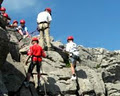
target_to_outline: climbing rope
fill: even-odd
[[[33,31],[29,33],[29,34],[34,36],[36,32],[37,34],[38,30],[37,29]]]
[[[45,96],[49,96],[47,94],[46,84],[45,86],[46,81],[41,75],[42,80],[43,78],[44,84],[44,88]],[[43,74],[43,69],[41,65],[41,70]]]

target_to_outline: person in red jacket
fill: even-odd
[[[44,51],[40,45],[38,45],[39,42],[37,38],[33,38],[31,44],[32,42],[32,45],[29,50],[28,53],[28,57],[25,64],[27,65],[29,58],[31,58],[31,63],[28,69],[27,78],[27,82],[25,82],[27,87],[28,85],[29,87],[29,83],[30,77],[32,73],[33,69],[35,66],[36,64],[36,68],[38,80],[38,87],[40,83],[40,70],[42,59],[42,57],[46,57],[46,55]]]

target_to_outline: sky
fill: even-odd
[[[50,7],[52,10],[52,19],[50,31],[50,35],[53,36],[55,41],[60,41],[64,44],[67,44],[66,39],[69,35],[74,37],[74,42],[78,44],[78,45],[82,45],[86,47],[93,47],[91,48],[101,47],[110,50],[119,50],[120,48],[120,0],[4,0],[2,6],[6,7],[7,11],[6,11],[12,19],[11,24],[14,19],[15,19],[19,21],[22,19],[26,19],[26,25],[28,28],[29,32],[34,32],[32,31],[36,30],[37,25],[36,21],[38,13],[42,12],[45,8]]]

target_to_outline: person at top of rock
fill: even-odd
[[[9,24],[11,20],[11,19],[7,13],[6,12],[6,8],[5,7],[1,7],[0,10],[0,14],[4,17],[3,15],[6,13],[8,15],[7,18],[7,23]]]
[[[14,28],[17,28],[18,26],[18,21],[16,20],[14,20],[12,24],[13,29]]]
[[[8,26],[10,25],[10,23],[11,19],[9,17],[7,13],[4,13],[2,16],[3,20],[6,21]]]
[[[67,39],[68,44],[67,42],[66,47],[66,49],[65,49],[69,54],[69,60],[71,68],[72,74],[72,75],[71,79],[74,80],[76,79],[75,69],[76,67],[76,62],[79,61],[80,61],[79,55],[79,51],[78,51],[76,43],[73,42],[74,39],[73,36],[69,36]]]
[[[19,32],[23,37],[24,38],[28,37],[29,35],[28,30],[25,24],[25,20],[21,19],[23,20],[20,20],[20,26],[18,26],[18,30]]]
[[[37,17],[37,21],[38,27],[39,30],[38,30],[40,33],[40,44],[43,48],[44,49],[49,51],[50,50],[51,50],[50,36],[49,29],[50,31],[50,23],[52,19],[51,14],[51,8],[46,8],[44,11],[39,13]]]
[[[18,29],[18,21],[16,20],[14,20],[12,24],[8,26],[8,27],[12,28],[17,31]]]
[[[29,50],[28,53],[28,57],[25,64],[27,65],[29,59],[31,56],[31,61],[30,65],[28,69],[27,80],[27,82],[25,82],[26,86],[30,84],[29,83],[30,77],[35,66],[36,64],[36,68],[38,80],[38,85],[39,87],[40,79],[40,70],[42,59],[42,57],[46,57],[46,53],[45,55],[44,51],[40,45],[38,45],[39,42],[37,38],[33,37],[35,38],[32,38],[32,42],[31,40],[32,45]]]

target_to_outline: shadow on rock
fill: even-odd
[[[25,75],[24,70],[22,66],[23,65],[18,65],[21,63],[16,64],[16,62],[14,65],[7,61],[6,62],[3,66],[1,70],[3,75],[3,80],[6,87],[8,91],[8,96],[27,96],[27,94],[30,94],[31,94],[29,90],[22,90],[23,87],[22,86],[25,79]],[[32,95],[29,95],[30,96]]]
[[[77,78],[76,81],[77,87],[76,85],[77,89],[76,92],[76,96],[80,96],[79,92],[78,91],[80,90],[80,86],[79,83],[78,78],[86,79],[87,77],[87,73],[86,75],[85,71],[81,70],[77,70],[79,71],[76,71]]]
[[[82,70],[78,70],[76,73],[78,78],[86,79],[87,77],[87,76],[86,72]]]
[[[47,96],[59,96],[57,95],[61,94],[61,90],[60,90],[59,86],[58,86],[55,84],[56,82],[54,78],[50,77],[48,77],[47,84],[45,81],[44,84],[40,87],[42,88],[40,89],[45,91],[40,93],[38,94],[41,96],[45,95],[46,96],[45,92],[46,89]]]

